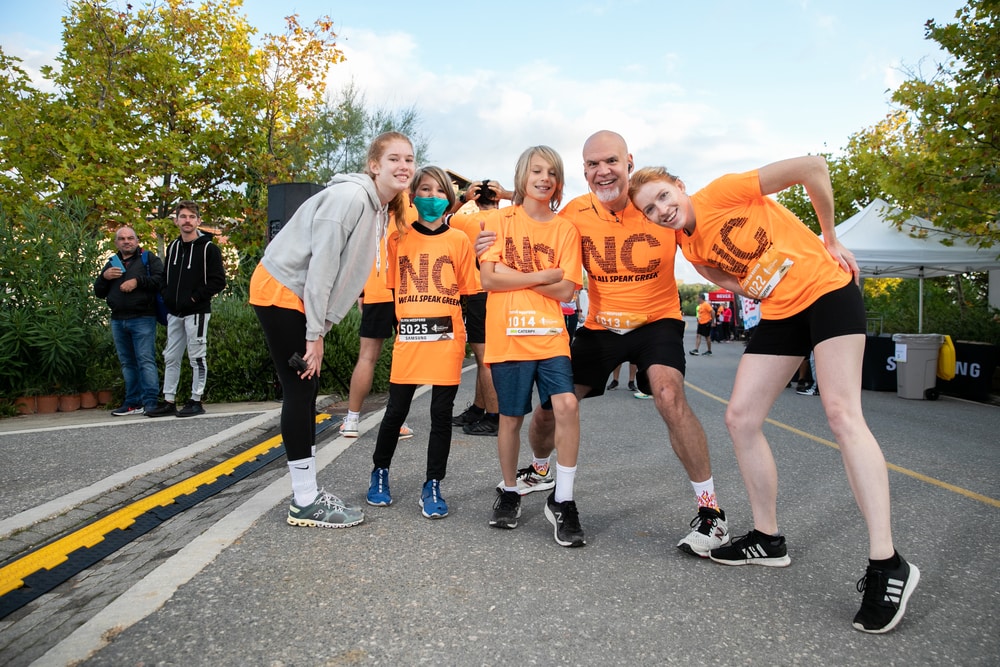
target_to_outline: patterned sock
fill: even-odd
[[[547,474],[550,464],[550,457],[541,458],[533,457],[533,466],[538,473],[543,475]]]
[[[706,507],[718,510],[719,508],[715,493],[713,477],[709,477],[706,481],[700,482],[691,482],[693,488],[696,496],[697,505],[699,508]]]

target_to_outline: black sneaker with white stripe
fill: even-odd
[[[773,537],[753,529],[744,536],[733,541],[729,545],[714,549],[710,553],[709,557],[716,562],[727,565],[745,565],[750,564],[774,567],[784,567],[790,565],[790,559],[788,555],[784,536]]]
[[[920,574],[917,567],[908,563],[899,555],[899,567],[889,570],[882,570],[869,565],[864,576],[857,582],[857,590],[864,594],[861,606],[853,621],[853,627],[863,632],[878,634],[890,631],[897,625],[904,615],[908,599],[919,582]]]

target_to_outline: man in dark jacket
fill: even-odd
[[[203,414],[202,398],[207,380],[207,328],[210,317],[212,297],[224,289],[226,281],[221,252],[211,241],[213,234],[199,230],[201,222],[198,204],[192,201],[181,201],[175,206],[174,217],[181,235],[167,247],[165,285],[162,292],[168,311],[167,340],[164,352],[165,365],[163,390],[165,402],[146,415],[153,417],[170,416],[187,417]],[[176,407],[176,394],[185,347],[192,370],[191,397],[179,411]]]
[[[126,395],[123,404],[110,414],[117,416],[140,415],[157,407],[159,379],[155,356],[156,326],[155,298],[163,284],[163,265],[155,254],[148,251],[144,262],[135,231],[129,227],[122,227],[116,231],[115,244],[118,250],[104,266],[94,284],[95,295],[106,300],[111,309],[111,327],[125,382]]]

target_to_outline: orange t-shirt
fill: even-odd
[[[690,237],[681,232],[676,233],[684,255],[691,263],[716,267],[739,278],[744,291],[761,300],[761,318],[773,320],[787,318],[802,311],[823,295],[848,284],[852,278],[827,251],[821,240],[793,214],[773,199],[761,193],[758,171],[722,176],[691,196],[696,222],[695,230]]]
[[[540,360],[569,355],[569,339],[560,302],[529,289],[489,292],[487,300],[485,336],[485,363]],[[519,204],[501,209],[485,211],[474,214],[476,227],[484,219],[486,229],[497,233],[497,240],[480,258],[481,263],[494,262],[522,272],[559,268],[564,269],[564,279],[573,281],[578,289],[583,285],[579,235],[572,224],[558,216],[547,222],[540,222],[531,218]]]
[[[394,215],[390,215],[388,228],[390,231],[382,241],[378,243],[378,257],[373,263],[368,279],[365,284],[363,294],[363,303],[392,303],[394,294],[386,287],[387,263],[387,251],[388,237],[396,228]],[[407,196],[407,205],[405,209],[404,224],[407,229],[418,217],[415,207],[410,204]]]
[[[706,324],[710,323],[713,317],[713,310],[711,306],[708,302],[701,302],[697,307],[697,320],[699,324]]]
[[[681,319],[680,301],[674,274],[676,239],[674,232],[649,222],[631,203],[616,216],[604,209],[593,193],[574,198],[560,211],[560,216],[571,222],[579,232],[582,248],[582,262],[589,279],[589,307],[584,326],[590,329],[606,329],[621,333],[627,333],[650,322],[666,318]]]
[[[467,212],[459,211],[450,217],[448,221],[448,225],[466,234],[474,248],[476,240],[480,231],[478,212]],[[476,275],[477,293],[482,291],[480,276],[478,269],[475,274]]]
[[[394,232],[389,236],[387,287],[395,291],[395,310],[398,323],[391,364],[390,382],[398,384],[460,385],[462,364],[465,356],[466,337],[459,295],[476,293],[475,258],[471,243],[463,233],[444,225],[433,231],[416,222],[404,235]]]
[[[304,303],[297,295],[272,276],[262,264],[258,264],[251,278],[249,296],[249,305],[266,306],[275,306],[305,313]]]

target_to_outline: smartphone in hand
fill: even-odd
[[[124,273],[126,269],[125,265],[123,263],[117,254],[111,256],[109,260],[110,264],[113,268],[117,268]]]

